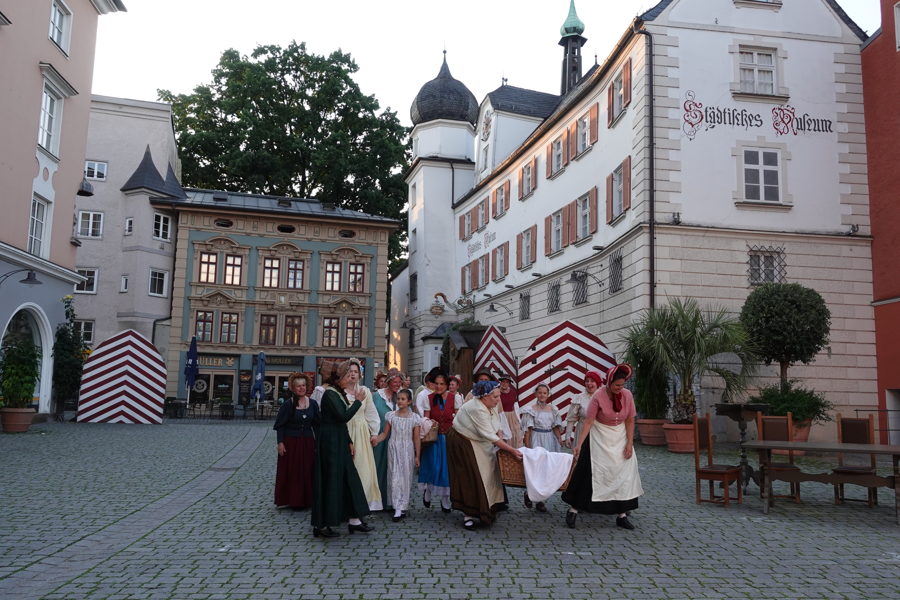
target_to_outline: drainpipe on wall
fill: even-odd
[[[649,86],[649,104],[648,108],[649,124],[649,150],[648,154],[649,164],[649,226],[650,244],[649,248],[650,272],[650,309],[655,308],[655,288],[656,284],[655,277],[655,148],[654,125],[654,91],[653,50],[653,38],[651,32],[644,29],[638,29],[636,21],[633,28],[633,33],[647,36],[649,52],[648,68]]]

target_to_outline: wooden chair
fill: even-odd
[[[710,414],[706,413],[705,417],[694,416],[693,425],[694,433],[696,484],[696,501],[698,505],[704,502],[723,504],[727,508],[730,503],[729,489],[732,481],[737,482],[738,500],[739,504],[743,502],[742,481],[742,470],[740,466],[713,464],[712,444],[710,422]],[[703,499],[701,493],[701,480],[709,480],[709,499]],[[724,496],[715,496],[715,482],[724,482]],[[704,448],[707,452],[707,464],[701,466],[700,453]]]
[[[866,444],[875,444],[874,415],[870,414],[868,418],[843,418],[837,413],[837,434],[839,443]],[[843,466],[843,453],[838,453],[838,467],[833,469],[832,473],[849,474],[876,474],[876,456],[872,453],[870,466]],[[869,509],[878,504],[877,488],[868,488],[867,500],[847,498],[844,495],[844,484],[834,484],[835,504],[839,505],[841,501],[868,502]]]
[[[767,416],[757,413],[757,427],[759,440],[780,441],[792,442],[794,429],[791,412],[784,416]],[[769,468],[773,471],[800,471],[799,467],[794,464],[793,451],[788,451],[788,461],[771,461]],[[790,483],[790,495],[773,495],[773,498],[792,498],[798,505],[800,502],[800,487],[799,483]],[[761,497],[764,491],[760,488]]]

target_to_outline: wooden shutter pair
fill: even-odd
[[[632,72],[632,62],[630,57],[624,62],[622,70],[623,90],[623,109],[630,104],[632,96],[631,86]],[[614,117],[614,90],[615,78],[613,78],[608,89],[608,127],[611,127]]]
[[[629,154],[622,164],[623,207],[623,213],[631,207],[631,157]],[[606,203],[607,223],[611,223],[613,219],[613,208],[614,188],[613,190],[614,180],[612,173],[607,178],[607,199]]]

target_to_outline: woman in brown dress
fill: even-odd
[[[282,404],[273,427],[277,433],[277,448],[278,456],[275,489],[275,505],[280,506],[289,506],[296,510],[308,508],[312,505],[312,483],[316,454],[316,438],[319,430],[320,418],[318,403],[310,402],[307,392],[311,387],[308,377],[304,374],[297,372],[289,377],[288,385],[291,396]]]

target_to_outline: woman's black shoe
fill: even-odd
[[[528,495],[527,490],[524,494],[524,503],[525,507],[531,509],[533,505],[533,504]]]
[[[628,530],[633,530],[635,529],[634,525],[630,523],[627,517],[616,517],[616,526]]]
[[[401,521],[403,517],[403,515],[399,516],[394,516],[392,517],[392,521],[396,523]]]
[[[475,529],[475,525],[474,520],[470,519],[466,519],[464,522],[464,529],[468,530],[469,531],[474,531]]]
[[[546,507],[545,506],[544,502],[538,502],[536,505],[536,511],[544,513],[548,512]]]
[[[409,515],[408,511],[402,511],[401,517],[404,518],[405,518]]]
[[[429,500],[426,501],[423,496],[423,504],[426,508],[430,508],[431,506],[431,501]]]
[[[566,523],[568,527],[574,529],[576,524],[577,513],[571,511],[571,510],[566,513]]]
[[[314,537],[321,537],[330,538],[337,537],[340,535],[331,528],[332,527],[327,527],[324,529],[313,528]]]
[[[371,526],[368,526],[365,522],[361,522],[359,525],[355,525],[351,524],[348,525],[348,530],[350,534],[356,532],[367,533],[374,530],[375,528]]]

